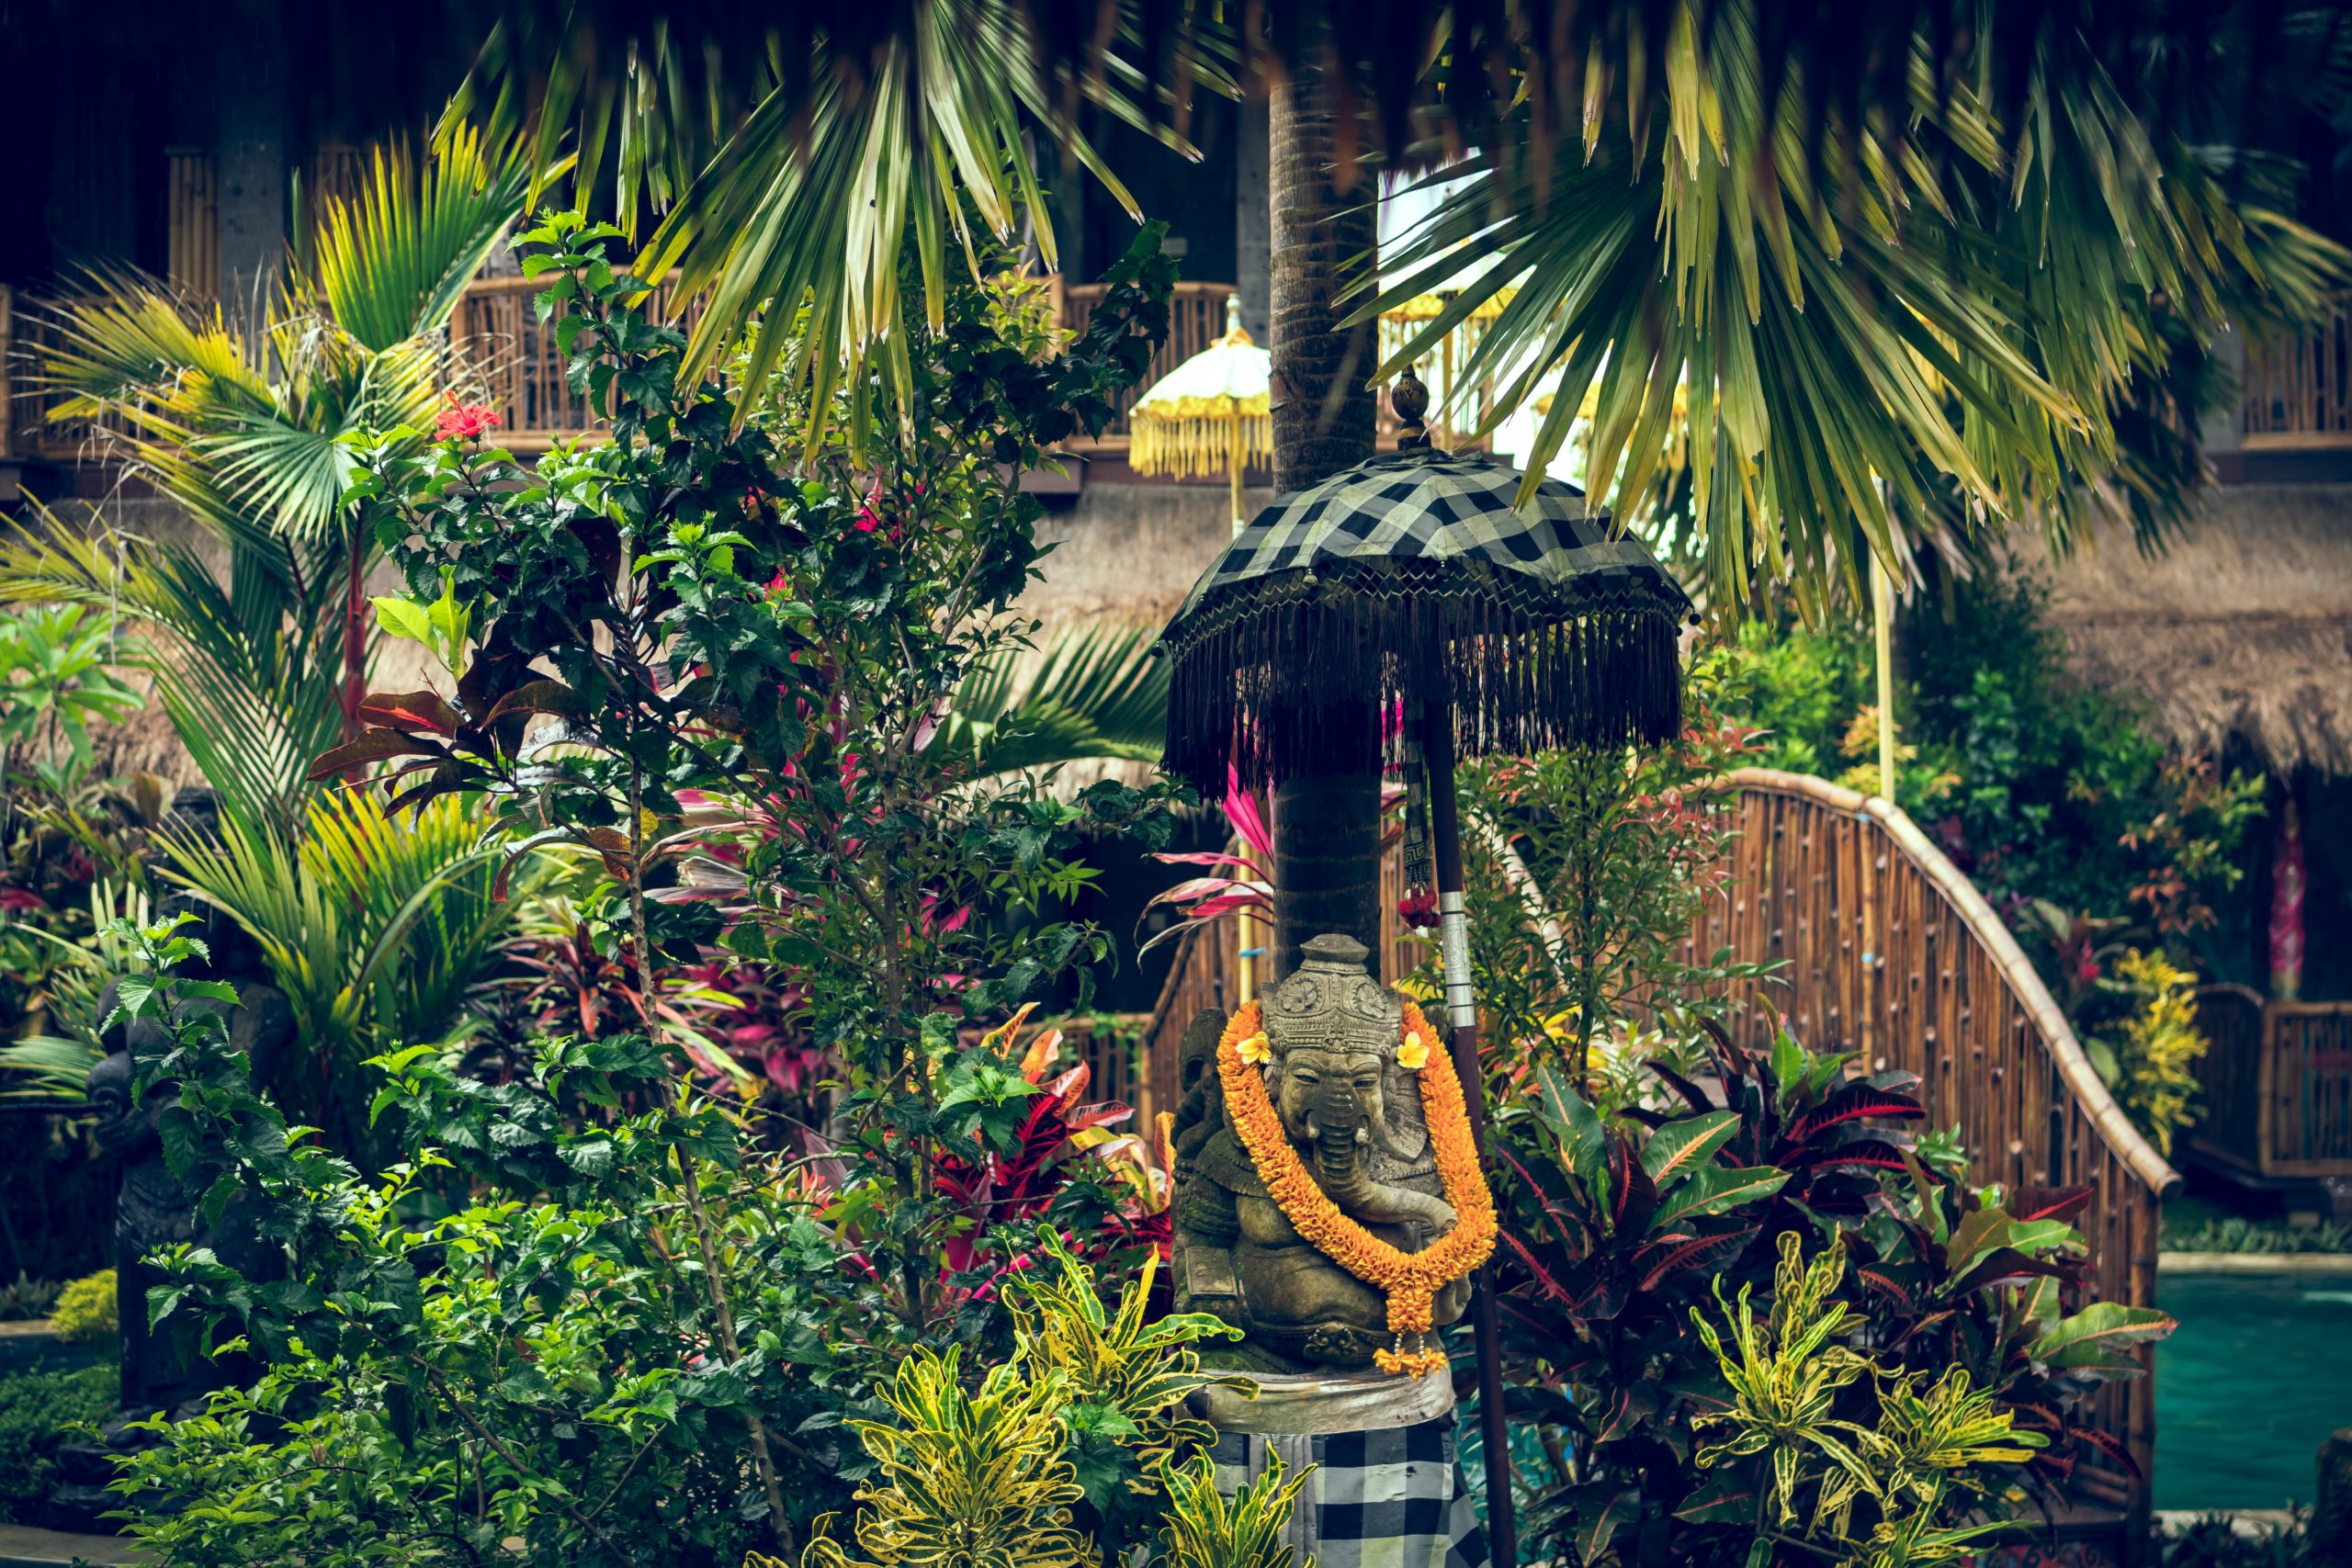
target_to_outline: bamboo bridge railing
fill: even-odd
[[[1701,914],[1690,943],[1695,956],[1728,948],[1737,960],[1778,964],[1770,980],[1746,987],[1745,1002],[1767,1001],[1809,1048],[1853,1051],[1871,1069],[1917,1073],[1932,1124],[1962,1127],[1977,1182],[2089,1185],[2094,1201],[2080,1222],[2093,1258],[2087,1291],[2095,1298],[2154,1306],[2160,1203],[2180,1179],[2131,1122],[2099,1079],[2054,998],[1984,896],[1897,807],[1815,777],[1745,768],[1721,781],[1736,801],[1734,870],[1724,893]],[[2099,1426],[2125,1445],[2143,1478],[2154,1473],[2154,1410],[2152,1375],[2105,1387],[2095,1414]],[[2109,1469],[2077,1470],[2077,1493],[2125,1511],[2133,1540],[2144,1537],[2150,1496],[2145,1482]],[[1737,1028],[1760,1043],[1772,1025],[1763,1008],[1739,1008]],[[2138,1351],[2153,1373],[2153,1347]]]
[[[2108,1094],[2058,1006],[2002,921],[1968,880],[1899,808],[1816,778],[1750,768],[1723,777],[1737,832],[1726,889],[1702,912],[1688,941],[1694,958],[1728,947],[1736,960],[1777,965],[1770,979],[1745,987],[1734,1017],[1746,1043],[1766,1043],[1775,1014],[1811,1049],[1851,1051],[1871,1069],[1917,1073],[1932,1124],[1962,1128],[1977,1181],[2009,1186],[2086,1183],[2096,1196],[2080,1223],[2092,1254],[2090,1297],[2154,1305],[2160,1201],[2180,1180]],[[1177,1051],[1184,1028],[1200,1010],[1233,1006],[1238,957],[1231,921],[1188,938],[1143,1032],[1141,1066],[1161,1107],[1177,1103]],[[2143,1478],[2154,1473],[2154,1384],[2145,1377],[2107,1386],[2094,1413],[2098,1425],[2126,1448]],[[2150,1489],[2123,1472],[2086,1465],[2075,1472],[2078,1495],[2121,1513],[2129,1541],[2145,1539]]]

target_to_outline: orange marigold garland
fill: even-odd
[[[1307,1242],[1355,1277],[1386,1292],[1391,1334],[1416,1336],[1417,1350],[1385,1349],[1374,1353],[1381,1370],[1415,1376],[1444,1367],[1445,1357],[1420,1338],[1431,1331],[1435,1293],[1479,1267],[1492,1252],[1498,1236],[1495,1209],[1473,1143],[1462,1086],[1446,1049],[1430,1049],[1420,1072],[1424,1113],[1445,1198],[1457,1213],[1455,1227],[1421,1253],[1404,1253],[1342,1213],[1322,1190],[1289,1143],[1262,1077],[1246,1059],[1242,1044],[1261,1039],[1261,1007],[1252,1000],[1235,1012],[1219,1041],[1217,1064],[1227,1111],[1257,1173],[1282,1213]],[[1430,1042],[1439,1038],[1409,998],[1404,1004],[1401,1038]]]

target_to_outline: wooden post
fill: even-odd
[[[1245,526],[1244,478],[1247,456],[1247,418],[1238,400],[1231,400],[1232,410],[1229,457],[1230,503],[1233,533],[1238,536]]]
[[[1474,1142],[1483,1167],[1486,1152],[1486,1113],[1470,965],[1454,773],[1454,740],[1450,705],[1441,705],[1423,715],[1421,748],[1429,776],[1430,833],[1439,900],[1440,933],[1452,1051]],[[1514,1504],[1491,1264],[1475,1275],[1472,1308],[1476,1354],[1482,1440],[1487,1495],[1487,1529],[1490,1561],[1495,1568],[1517,1568]]]

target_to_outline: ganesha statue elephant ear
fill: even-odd
[[[1471,1145],[1462,1091],[1442,1043],[1412,1001],[1379,985],[1365,970],[1366,948],[1345,935],[1324,935],[1306,942],[1298,970],[1225,1022],[1211,1072],[1222,1122],[1179,1164],[1175,1222],[1179,1304],[1221,1316],[1245,1332],[1236,1362],[1266,1372],[1377,1368],[1418,1375],[1443,1364],[1428,1336],[1461,1315],[1469,1275],[1495,1244],[1494,1211]]]

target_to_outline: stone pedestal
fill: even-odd
[[[1279,1457],[1286,1475],[1312,1467],[1284,1537],[1303,1563],[1312,1556],[1320,1568],[1487,1568],[1484,1529],[1468,1493],[1455,1452],[1455,1400],[1451,1382],[1440,1374],[1416,1380],[1375,1372],[1346,1375],[1289,1374],[1257,1377],[1255,1400],[1232,1388],[1210,1387],[1193,1395],[1193,1409],[1219,1431],[1214,1452],[1220,1489],[1228,1495],[1266,1472],[1270,1457]]]

